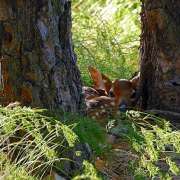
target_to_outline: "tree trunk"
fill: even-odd
[[[35,107],[42,107],[52,109],[61,108],[65,111],[77,112],[81,109],[82,99],[80,74],[76,64],[76,57],[73,48],[71,35],[71,1],[67,0],[0,0],[0,43],[1,69],[0,73],[1,79],[1,98],[0,100],[1,104],[5,105],[13,101],[19,101],[24,105]]]
[[[142,0],[142,11],[141,15],[142,25],[141,48],[141,80],[142,106],[145,109],[158,109],[172,111],[176,112],[180,112],[180,1],[174,0]]]

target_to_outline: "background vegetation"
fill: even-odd
[[[89,77],[87,71],[87,66],[91,65],[95,66],[104,73],[108,75],[111,79],[118,78],[129,78],[134,72],[138,70],[138,66],[139,62],[138,57],[139,37],[140,33],[140,23],[139,19],[140,7],[140,0],[97,0],[99,1],[91,0],[74,0],[72,8],[73,12],[73,37],[76,54],[77,54],[79,67],[85,84],[90,84]]]

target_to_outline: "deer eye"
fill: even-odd
[[[115,96],[112,90],[109,92],[109,96],[111,97],[115,97]]]

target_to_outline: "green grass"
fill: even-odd
[[[74,131],[78,136],[79,140],[84,143],[88,143],[93,151],[94,154],[98,156],[99,155],[101,155],[107,151],[108,151],[109,147],[107,144],[106,139],[106,132],[104,128],[99,125],[96,121],[87,117],[79,116],[78,115],[66,114],[65,117],[65,121],[64,119],[65,124],[72,123],[74,123],[75,124]]]
[[[95,1],[91,0],[83,1],[75,0],[72,7],[73,15],[73,38],[75,49],[78,59],[78,63],[82,76],[83,81],[87,85],[91,84],[88,73],[87,69],[88,65],[92,65],[96,67],[101,71],[109,76],[112,80],[116,78],[130,78],[133,73],[138,70],[138,53],[140,29],[139,13],[140,11],[140,1],[138,0],[130,1],[132,0],[115,0],[111,1],[105,0]]]
[[[83,164],[83,169],[84,167],[83,174],[80,175],[73,178],[73,180],[102,180],[102,178],[100,176],[99,177],[97,172],[93,165],[88,162],[89,161],[84,161]]]
[[[0,176],[6,175],[6,179],[21,179],[23,180],[28,179],[32,180],[39,179],[45,174],[51,170],[58,172],[64,173],[64,163],[73,160],[66,156],[69,151],[70,153],[77,143],[88,143],[95,157],[108,154],[109,147],[106,142],[106,134],[104,129],[96,122],[88,118],[73,114],[62,114],[60,111],[56,112],[50,112],[46,110],[33,109],[24,107],[22,108],[18,107],[13,109],[9,109],[0,107]],[[174,157],[178,157],[180,153],[180,132],[177,130],[172,130],[171,126],[168,121],[166,121],[155,116],[134,111],[129,111],[125,114],[123,114],[109,121],[106,130],[128,140],[132,147],[131,151],[138,156],[138,160],[131,162],[133,168],[131,168],[135,176],[139,178],[145,178],[144,176],[152,178],[157,176],[170,179],[172,175],[176,175],[180,173],[179,169],[174,160]],[[84,161],[84,171],[74,172],[78,176],[74,179],[92,178],[101,179],[91,163]],[[157,165],[158,162],[162,162],[168,165],[168,172],[163,172]],[[75,156],[81,155],[81,152],[73,152]]]
[[[63,169],[59,169],[60,165],[64,161],[71,161],[63,154],[66,152],[71,150],[77,142],[78,138],[76,134],[71,130],[71,127],[61,123],[61,122],[54,118],[42,115],[40,110],[34,110],[30,108],[23,107],[23,108],[18,107],[13,109],[9,109],[0,107],[0,130],[1,128],[0,137],[0,144],[1,148],[0,153],[6,153],[10,159],[17,166],[21,166],[25,169],[27,169],[30,174],[34,174],[36,176],[41,177],[47,172],[54,168],[54,169],[58,169],[63,172]]]
[[[73,175],[67,174],[71,172],[65,172],[64,163],[73,161],[68,154],[73,152],[75,156],[81,156],[81,152],[76,152],[73,150],[76,145],[80,143],[88,143],[92,148],[94,154],[102,154],[106,145],[105,140],[105,133],[98,124],[87,118],[75,115],[64,115],[47,111],[48,110],[34,109],[23,107],[24,108],[18,107],[11,109],[0,107],[0,153],[1,157],[5,156],[5,159],[0,161],[0,172],[3,174],[7,174],[7,178],[12,179],[11,176],[15,178],[18,174],[22,174],[22,179],[27,179],[33,176],[39,179],[51,171],[60,172],[68,177]]]
[[[37,180],[37,178],[30,176],[25,169],[21,166],[18,167],[17,165],[11,163],[8,158],[6,154],[2,153],[0,153],[0,179],[2,178],[6,180]]]
[[[55,118],[56,119],[61,119],[61,122],[71,127],[72,127],[73,132],[78,136],[78,140],[82,143],[86,143],[89,144],[92,150],[95,155],[101,155],[107,151],[108,151],[109,147],[106,141],[106,131],[103,127],[102,128],[98,122],[92,119],[91,118],[76,114],[67,113],[63,113],[60,111],[48,112],[50,111],[44,111],[44,115],[50,116]]]
[[[131,162],[131,168],[133,171],[135,177],[143,179],[150,178],[160,177],[162,179],[172,179],[172,176],[180,175],[180,170],[176,163],[175,164],[176,157],[180,158],[180,131],[176,129],[172,129],[172,125],[168,121],[158,117],[148,114],[140,112],[133,111],[129,111],[125,114],[122,114],[119,118],[114,121],[115,126],[111,125],[108,131],[112,132],[112,133],[117,135],[128,140],[132,146],[132,153],[135,153],[138,157],[137,161]],[[163,164],[164,168],[166,165],[169,169],[165,171],[164,169],[160,168],[159,163]]]

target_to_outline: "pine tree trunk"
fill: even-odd
[[[142,0],[142,11],[141,15],[142,25],[141,48],[141,81],[142,103],[142,107],[145,109],[158,109],[172,111],[176,112],[180,112],[180,1],[174,0]]]
[[[76,64],[76,57],[73,49],[71,29],[71,1],[67,0],[0,0],[0,45],[1,67],[2,71],[0,72],[1,78],[1,87],[0,102],[4,105],[14,101],[19,101],[24,105],[35,107],[42,107],[51,109],[60,108],[66,111],[77,112],[81,109],[82,99],[80,74]]]

